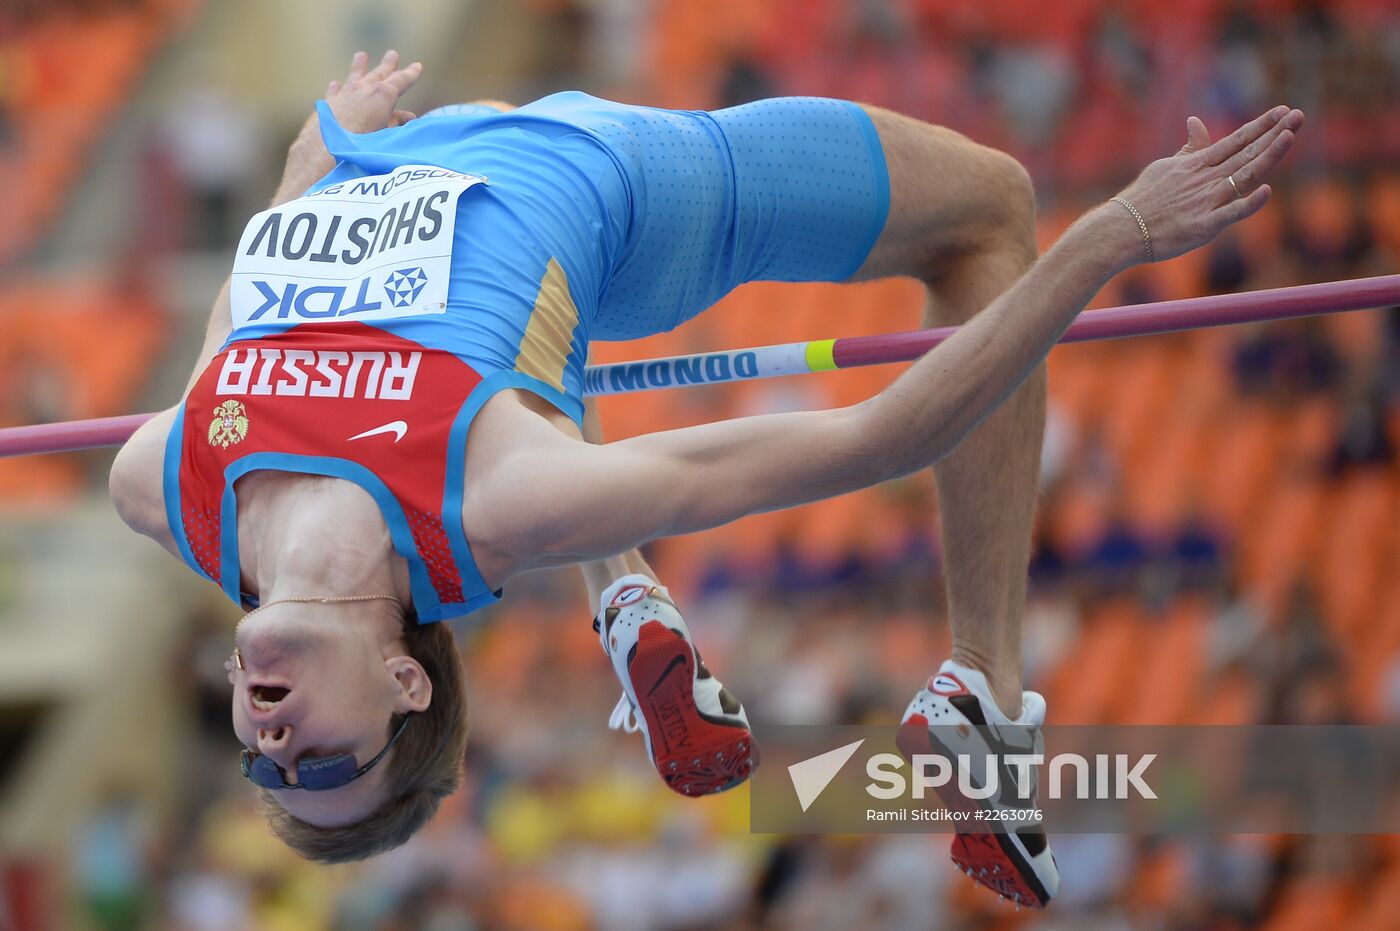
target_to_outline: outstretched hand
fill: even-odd
[[[351,132],[364,133],[401,125],[415,118],[415,114],[397,107],[400,97],[416,83],[423,70],[418,62],[398,70],[399,54],[391,50],[386,53],[378,66],[370,71],[366,52],[355,52],[347,78],[330,82],[325,99],[340,126]],[[318,114],[313,110],[290,147],[282,181],[272,199],[273,206],[300,196],[314,183],[334,167],[335,162],[322,141]]]
[[[1305,119],[1301,110],[1278,106],[1214,143],[1202,121],[1194,116],[1187,120],[1187,143],[1173,156],[1153,162],[1119,196],[1134,205],[1148,228],[1155,260],[1169,259],[1210,242],[1226,227],[1258,212],[1268,201],[1272,191],[1266,181],[1291,146]]]
[[[399,69],[399,53],[389,49],[375,68],[369,70],[367,53],[362,51],[354,53],[346,79],[330,81],[325,98],[340,125],[350,132],[365,133],[403,124],[416,117],[412,112],[397,108],[398,101],[417,81],[422,73],[422,63],[415,62]]]

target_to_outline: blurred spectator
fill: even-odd
[[[1257,660],[1267,682],[1271,699],[1267,702],[1275,720],[1269,723],[1295,723],[1307,704],[1330,696],[1331,683],[1339,658],[1325,628],[1322,614],[1312,584],[1304,577],[1298,579],[1292,588],[1282,621],[1273,634],[1263,639],[1257,646]]]
[[[1101,595],[1128,594],[1137,591],[1143,580],[1142,574],[1148,563],[1150,552],[1148,541],[1132,523],[1120,497],[1115,503],[1104,528],[1096,540],[1092,541],[1077,570],[1088,579],[1094,590]]]
[[[191,613],[183,622],[184,642],[172,655],[172,677],[182,698],[181,706],[190,712],[193,739],[198,749],[189,754],[193,789],[185,802],[194,810],[200,810],[240,782],[237,761],[240,744],[229,728],[230,694],[226,664],[231,652],[231,621],[224,612],[206,607]]]
[[[1280,716],[1284,722],[1306,725],[1341,725],[1353,722],[1357,719],[1347,696],[1347,682],[1337,661],[1319,661],[1292,679],[1278,705]]]
[[[1079,607],[1068,591],[1058,588],[1046,591],[1038,587],[1033,590],[1026,607],[1022,632],[1023,677],[1031,689],[1040,688],[1072,647],[1080,633],[1081,616]]]
[[[1236,385],[1243,394],[1273,400],[1281,404],[1291,404],[1301,396],[1331,390],[1338,384],[1342,367],[1337,351],[1328,338],[1324,326],[1317,318],[1309,318],[1283,323],[1255,325],[1247,328],[1235,347],[1232,367]]]
[[[1374,235],[1355,205],[1355,192],[1346,184],[1333,178],[1308,181],[1300,187],[1288,205],[1284,235],[1284,247],[1304,281],[1326,281],[1350,277],[1359,262],[1375,248]]]
[[[83,825],[74,841],[74,886],[92,923],[105,931],[135,931],[145,926],[148,907],[147,897],[151,879],[148,863],[154,825],[139,796],[128,789],[113,787],[106,792],[105,799],[91,818]]]
[[[249,926],[251,918],[251,893],[245,884],[219,870],[213,863],[182,865],[171,879],[167,906],[170,917],[180,931],[242,931]]]
[[[1272,884],[1274,864],[1268,838],[1260,835],[1225,835],[1205,841],[1191,842],[1188,847],[1191,854],[1190,888],[1200,890],[1202,911],[1232,922],[1241,927],[1254,927],[1265,911],[1265,899]]]
[[[73,418],[74,412],[70,398],[71,389],[63,373],[37,359],[23,347],[15,347],[8,362],[0,372],[0,397],[4,398],[5,416],[12,424],[33,424],[61,422]]]
[[[1382,696],[1382,711],[1388,721],[1395,722],[1400,721],[1400,654],[1397,654],[1388,665],[1381,682]]]
[[[1053,397],[1048,400],[1044,435],[1041,452],[1040,483],[1042,488],[1052,487],[1065,471],[1077,442],[1077,426],[1072,416]]]
[[[1096,66],[1105,82],[1121,89],[1130,97],[1139,98],[1150,90],[1154,69],[1149,50],[1139,37],[1137,28],[1123,6],[1109,3],[1102,12],[1094,35],[1093,53],[1096,59]]]
[[[718,96],[718,102],[721,107],[730,107],[776,95],[776,91],[769,73],[752,57],[745,55],[739,55],[730,61],[720,82]]]
[[[175,181],[186,196],[188,210],[184,220],[184,243],[191,248],[216,249],[228,246],[236,235],[241,199],[262,158],[262,142],[258,124],[251,112],[224,87],[206,78],[192,84],[168,105],[162,135]]]
[[[1067,51],[1059,44],[1038,43],[1031,45],[1012,45],[1000,47],[992,53],[987,77],[990,91],[999,103],[1007,127],[1022,146],[1031,150],[1045,147],[1053,136],[1077,88],[1077,77]]]
[[[1338,476],[1354,469],[1389,465],[1395,461],[1395,446],[1389,434],[1388,411],[1383,385],[1377,372],[1377,378],[1363,377],[1354,379],[1343,406],[1340,429],[1330,459],[1331,475]]]
[[[1239,236],[1232,227],[1219,237],[1207,254],[1205,286],[1208,292],[1214,294],[1230,293],[1243,289],[1253,273]]]
[[[15,138],[12,115],[15,98],[15,71],[18,66],[17,57],[5,46],[6,36],[4,26],[0,23],[0,165],[10,158],[9,150]]]
[[[1254,649],[1257,642],[1265,635],[1263,617],[1249,592],[1243,590],[1235,570],[1227,569],[1222,572],[1215,600],[1215,613],[1211,623],[1207,655],[1209,669],[1216,673],[1236,664],[1255,661]]]
[[[1061,863],[1062,889],[1062,903],[1070,913],[1076,914],[1083,910],[1103,908],[1120,899],[1130,878],[1131,850],[1132,839],[1124,835],[1106,834],[1070,834],[1057,836],[1054,840],[1057,863]],[[1122,919],[1099,916],[1098,921],[1084,926],[1109,928],[1126,927]]]
[[[1212,116],[1222,122],[1236,124],[1252,117],[1269,104],[1270,78],[1267,56],[1272,30],[1266,27],[1253,5],[1243,0],[1231,0],[1220,20],[1213,54],[1208,63],[1209,75],[1202,97]]]
[[[1170,575],[1169,590],[1173,592],[1194,591],[1217,588],[1224,569],[1225,540],[1221,528],[1208,514],[1198,499],[1193,499],[1182,519],[1167,542],[1164,560]]]

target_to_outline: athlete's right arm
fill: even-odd
[[[919,470],[940,459],[1026,379],[1088,302],[1113,275],[1144,259],[1144,241],[1134,215],[1118,203],[1106,203],[1080,218],[1022,278],[949,339],[916,362],[883,393],[861,404],[836,410],[751,417],[644,436],[596,447],[576,443],[555,455],[522,444],[511,462],[501,464],[502,487],[481,492],[485,502],[475,521],[496,552],[511,552],[519,569],[608,557],[655,538],[712,528],[749,514],[825,499]],[[1212,146],[1199,120],[1192,123],[1189,144],[1175,156],[1155,162],[1122,194],[1146,220],[1156,258],[1167,259],[1209,242],[1224,228],[1261,210],[1271,193],[1263,181],[1289,148],[1303,114],[1279,108]],[[1231,174],[1244,196],[1236,196]]]

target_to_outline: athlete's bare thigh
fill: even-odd
[[[1031,187],[1027,173],[1012,156],[974,142],[958,132],[873,106],[863,105],[875,125],[885,156],[890,182],[890,207],[886,225],[853,281],[900,275],[933,278],[947,262],[1002,236],[1024,237],[1032,232]]]

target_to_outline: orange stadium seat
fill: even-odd
[[[1395,875],[1400,869],[1400,833],[1390,833],[1372,836],[1382,864],[1388,875],[1388,879],[1393,882],[1400,877]]]
[[[13,259],[36,243],[39,232],[52,218],[97,133],[124,99],[137,73],[149,64],[151,45],[165,37],[173,24],[168,0],[148,1],[81,15],[57,10],[0,40],[0,58],[12,61],[16,123],[21,162],[7,170],[26,179],[26,185],[12,188],[16,199],[8,206],[10,222],[0,227],[0,266]]]
[[[1086,552],[1107,524],[1112,495],[1112,489],[1101,483],[1080,479],[1065,486],[1056,506],[1045,513],[1046,533],[1061,551],[1076,557]]]
[[[1377,594],[1389,566],[1394,564],[1390,541],[1397,505],[1395,484],[1383,472],[1371,471],[1348,476],[1333,493],[1329,508],[1329,522],[1320,559],[1319,591],[1327,621],[1343,637],[1359,636],[1361,626],[1376,615],[1378,604]]]
[[[14,409],[32,390],[62,419],[108,416],[129,411],[137,394],[151,374],[151,362],[164,342],[166,325],[163,315],[150,299],[136,294],[115,294],[111,280],[79,276],[60,283],[20,279],[0,289],[0,344],[26,364],[18,373],[6,372],[19,380],[0,397],[0,420],[31,420],[35,415],[27,408]],[[84,484],[83,460],[71,456],[0,460],[0,501],[58,501],[68,497]]]
[[[22,459],[0,459],[0,500],[13,507],[18,505],[37,506],[56,505],[70,500],[83,488],[84,476],[79,464],[72,456],[57,455],[45,457],[33,457]]]
[[[1227,364],[1230,351],[1239,336],[1224,329],[1204,329],[1183,334],[1186,344],[1186,359],[1177,402],[1197,417],[1204,417],[1223,406],[1232,395],[1233,386]]]
[[[1089,367],[1082,364],[1071,348],[1067,348],[1051,352],[1048,363],[1050,395],[1056,405],[1078,425],[1086,421],[1092,387],[1092,373]]]
[[[833,563],[851,548],[856,539],[858,525],[869,508],[867,502],[874,495],[868,491],[844,495],[797,509],[794,540],[796,552],[805,559],[820,565]]]
[[[1352,660],[1350,682],[1353,701],[1367,720],[1393,720],[1398,709],[1386,706],[1389,701],[1390,677],[1400,674],[1400,575],[1392,574],[1380,584],[1375,613],[1364,618],[1359,626],[1357,642],[1350,655]],[[1396,550],[1392,547],[1389,565],[1394,565]]]
[[[1328,876],[1300,877],[1286,886],[1276,907],[1263,926],[1264,931],[1313,931],[1317,929],[1350,927],[1348,917],[1357,901],[1349,879]]]
[[[1378,174],[1369,185],[1364,202],[1366,206],[1366,217],[1382,246],[1389,252],[1392,263],[1400,263],[1400,175]]]
[[[1246,725],[1256,721],[1262,708],[1260,685],[1250,674],[1239,668],[1224,671],[1198,695],[1191,713],[1189,723],[1208,726]]]
[[[1281,607],[1294,581],[1315,556],[1318,542],[1318,530],[1325,516],[1326,494],[1322,486],[1312,479],[1280,483],[1268,492],[1258,520],[1240,530],[1241,574],[1247,586],[1259,593],[1274,616]]]
[[[1264,405],[1253,403],[1237,403],[1231,407],[1218,425],[1210,428],[1218,432],[1219,440],[1214,445],[1213,465],[1203,489],[1207,505],[1211,511],[1222,515],[1229,526],[1243,536],[1246,529],[1240,525],[1252,516],[1275,475],[1284,429],[1275,411]]]
[[[1170,357],[1157,347],[1129,346],[1122,351],[1113,390],[1109,395],[1104,418],[1104,436],[1117,459],[1129,468],[1137,462],[1138,451],[1160,424],[1158,404],[1167,400],[1166,389],[1170,373]]]
[[[1387,311],[1359,311],[1350,313],[1334,314],[1322,318],[1322,325],[1331,343],[1344,357],[1356,360],[1367,359],[1373,356],[1379,348],[1385,345],[1384,325]]]
[[[1156,910],[1166,910],[1181,900],[1181,896],[1187,894],[1191,865],[1190,859],[1182,845],[1177,843],[1163,845],[1145,857],[1134,878],[1131,891],[1131,900],[1137,905]]]
[[[1086,724],[1109,723],[1125,687],[1138,676],[1149,632],[1138,605],[1128,601],[1116,601],[1100,605],[1085,621],[1081,639],[1051,678],[1049,690],[1057,721],[1068,724]]]
[[[1324,462],[1335,441],[1340,415],[1337,402],[1332,398],[1316,397],[1300,400],[1290,413],[1292,422],[1289,428],[1288,448],[1295,461],[1308,464],[1319,464]]]
[[[1256,264],[1271,259],[1279,254],[1284,233],[1284,219],[1282,210],[1263,210],[1239,224],[1235,229],[1235,234],[1239,239],[1242,250],[1247,258]]]
[[[1150,271],[1153,288],[1159,300],[1176,300],[1200,296],[1203,292],[1208,254],[1201,250],[1197,250],[1164,262],[1157,263],[1146,267]]]
[[[1365,885],[1365,893],[1358,905],[1349,917],[1346,926],[1349,931],[1389,931],[1395,927],[1396,916],[1400,914],[1400,862],[1393,862],[1390,867]]]
[[[1123,724],[1179,725],[1185,723],[1203,683],[1209,632],[1209,620],[1205,606],[1196,599],[1184,599],[1172,605],[1161,619],[1149,623],[1151,630],[1141,670],[1131,691],[1131,702],[1124,702],[1116,719]]]

